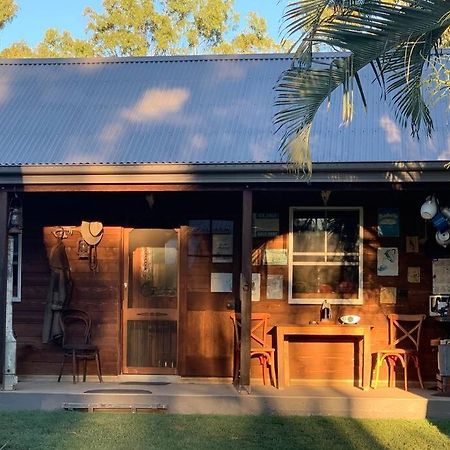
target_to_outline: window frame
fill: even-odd
[[[347,265],[354,266],[358,265],[358,298],[346,299],[338,298],[334,299],[326,298],[330,304],[349,305],[363,305],[363,252],[364,248],[363,237],[363,207],[359,206],[304,206],[291,206],[289,209],[289,225],[288,248],[288,304],[321,304],[324,299],[316,298],[293,298],[293,270],[294,266],[338,266]],[[306,262],[294,262],[293,239],[293,225],[294,213],[297,211],[344,211],[357,212],[359,217],[358,252],[358,264],[346,264],[330,262],[325,262],[321,263],[316,261]],[[295,254],[301,254],[300,251]]]

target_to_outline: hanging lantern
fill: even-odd
[[[78,250],[77,248],[78,258],[81,259],[88,259],[89,257],[89,244],[84,240],[82,239],[78,241]]]
[[[22,206],[19,198],[16,194],[11,201],[9,209],[8,228],[10,234],[16,234],[21,233],[23,226],[23,215]]]

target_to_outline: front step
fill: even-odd
[[[129,412],[133,413],[142,412],[148,413],[165,412],[169,409],[166,404],[133,404],[111,403],[63,403],[62,408],[68,411],[93,412]]]

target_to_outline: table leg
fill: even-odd
[[[284,364],[285,360],[284,353],[284,335],[282,331],[277,326],[276,333],[276,361],[277,367],[278,389],[285,389],[285,369]]]
[[[362,384],[363,386],[363,390],[370,390],[371,367],[372,363],[371,352],[371,344],[370,329],[363,335],[363,380]]]

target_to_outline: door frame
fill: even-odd
[[[148,375],[179,375],[182,350],[180,352],[180,327],[180,298],[184,296],[180,295],[181,285],[181,269],[181,249],[182,241],[181,237],[182,233],[181,227],[175,228],[145,228],[123,227],[123,240],[122,263],[123,268],[122,279],[122,302],[120,310],[121,340],[120,344],[121,352],[121,373],[125,374]],[[177,293],[177,307],[176,311],[177,321],[177,363],[175,368],[167,367],[161,367],[131,368],[126,365],[127,359],[127,330],[126,321],[128,320],[125,311],[128,302],[130,270],[129,245],[129,237],[132,230],[158,230],[162,229],[167,230],[174,230],[177,234]]]

